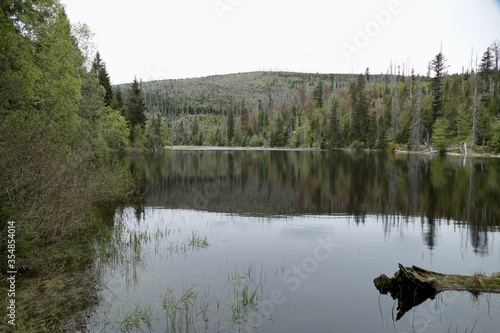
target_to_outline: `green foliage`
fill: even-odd
[[[130,138],[131,138],[130,142],[132,147],[139,150],[144,148],[148,146],[148,137],[146,136],[145,129],[141,127],[142,126],[138,124],[131,128],[130,133]]]
[[[127,123],[125,119],[119,112],[108,107],[105,107],[103,111],[100,119],[98,123],[99,125],[99,130],[111,154],[116,153],[123,153],[129,145],[130,130]],[[110,155],[109,153],[106,155]]]
[[[434,124],[433,128],[432,145],[442,153],[446,151],[450,143],[450,139],[452,136],[449,119],[444,118],[438,118]]]
[[[263,135],[268,125],[268,120],[267,116],[264,111],[264,109],[262,105],[262,101],[260,99],[258,102],[257,125],[257,130],[259,135]]]
[[[446,59],[441,52],[430,62],[430,69],[434,71],[434,76],[432,79],[432,84],[433,104],[432,108],[433,122],[438,118],[443,116],[442,110],[443,106],[443,79],[445,75],[445,71],[448,66],[445,65]]]
[[[350,90],[351,90],[352,106],[352,115],[351,138],[352,142],[357,141],[361,141],[366,145],[368,138],[367,136],[368,132],[369,123],[368,114],[368,104],[365,92],[365,79],[363,75],[358,75],[357,82],[352,84]]]
[[[490,145],[493,151],[494,152],[498,154],[499,152],[500,154],[500,121],[497,120],[493,126],[492,127],[493,133],[494,133],[492,138],[491,141]]]
[[[146,123],[146,107],[144,102],[144,98],[138,82],[135,77],[130,89],[129,96],[126,106],[126,110],[125,114],[131,128],[131,134],[130,141],[133,143],[144,142],[143,138],[138,138],[138,136],[142,136],[145,133],[142,133],[145,127]]]
[[[290,124],[284,112],[280,112],[277,116],[272,119],[270,126],[270,145],[273,147],[282,147],[287,146],[290,130],[289,126]]]
[[[147,148],[155,151],[167,145],[170,145],[167,135],[168,135],[168,127],[163,118],[158,114],[149,119],[146,125],[145,135],[147,139]]]
[[[89,136],[88,143],[95,154],[102,157],[110,154],[123,153],[129,145],[130,130],[126,121],[119,111],[112,109],[105,105],[105,89],[100,83],[96,74],[93,70],[82,74],[82,96],[79,107],[78,113],[81,118],[80,132]]]
[[[249,146],[252,147],[262,147],[263,145],[263,139],[256,134],[254,134],[251,138],[249,142]]]
[[[102,172],[102,165],[111,165],[116,155],[128,146],[128,128],[122,116],[117,112],[105,106],[105,90],[100,86],[96,73],[87,72],[84,66],[85,60],[71,31],[71,26],[59,1],[42,0],[37,2],[29,1],[16,1],[10,6],[1,5],[0,16],[0,128],[0,157],[2,161],[0,183],[0,202],[6,206],[1,209],[2,219],[16,219],[20,221],[19,228],[32,236],[32,242],[56,242],[71,236],[76,229],[84,228],[88,221],[93,205],[116,194],[112,188],[124,189],[116,184],[110,185],[114,178]]]
[[[243,135],[249,134],[250,133],[249,122],[249,115],[248,110],[245,104],[245,101],[242,102],[240,118],[241,118],[241,128]]]
[[[313,97],[316,104],[316,107],[321,108],[322,108],[323,104],[323,82],[320,81],[315,88],[313,93]]]
[[[227,129],[226,133],[227,135],[228,145],[231,145],[234,137],[234,113],[232,108],[231,107],[228,111],[227,118],[227,125],[226,123]]]
[[[492,50],[489,55],[485,53],[483,69],[478,74],[470,73],[448,75],[446,71],[446,60],[440,52],[429,64],[433,74],[426,77],[400,74],[372,75],[367,71],[361,75],[291,73],[277,72],[258,72],[223,75],[192,79],[143,82],[140,86],[148,115],[160,114],[167,129],[167,140],[176,145],[249,145],[256,134],[265,145],[274,146],[339,148],[348,147],[355,141],[370,149],[384,149],[389,145],[398,143],[417,150],[424,145],[430,146],[436,119],[444,117],[449,121],[447,137],[449,142],[472,141],[488,146],[495,133],[491,127],[493,120],[500,117],[500,89],[496,89],[500,80],[500,75],[493,65]],[[115,87],[116,109],[120,109],[118,99],[127,100],[131,97],[129,86]],[[475,80],[478,87],[477,112],[473,112],[474,90]],[[123,91],[123,97],[118,98],[118,91]]]
[[[70,317],[93,297],[89,295],[82,277],[75,277],[68,273],[68,266],[74,271],[90,269],[91,264],[82,260],[93,249],[88,240],[96,237],[95,220],[104,221],[96,217],[97,207],[123,198],[132,186],[132,179],[116,162],[117,155],[128,147],[129,128],[120,112],[106,106],[105,98],[106,90],[100,85],[96,72],[88,72],[84,64],[89,62],[78,48],[79,42],[71,33],[71,27],[61,4],[56,0],[23,1],[14,0],[9,2],[2,1],[0,5],[0,134],[0,229],[8,219],[15,221],[17,232],[16,246],[23,264],[30,272],[29,276],[19,275],[19,283],[26,287],[16,290],[18,316],[15,329],[20,332],[37,332],[76,331],[65,326]],[[0,246],[0,257],[6,258],[4,246]],[[0,234],[0,245],[5,243],[5,234]],[[0,327],[5,327],[5,318],[1,318]],[[90,284],[96,281],[84,281]]]
[[[107,71],[105,62],[101,59],[99,51],[95,56],[94,60],[92,64],[92,70],[97,76],[99,80],[99,84],[105,89],[104,101],[107,106],[111,106],[115,104],[113,90],[111,86],[111,82],[110,77]]]

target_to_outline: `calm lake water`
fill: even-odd
[[[127,161],[133,174],[142,180],[143,195],[116,213],[114,231],[107,241],[95,245],[100,255],[93,268],[101,281],[100,302],[90,316],[87,327],[88,332],[445,332],[498,332],[500,321],[500,294],[483,294],[474,296],[467,292],[443,292],[415,307],[396,320],[398,303],[388,295],[381,295],[374,286],[373,279],[383,273],[392,276],[400,263],[446,273],[471,275],[479,271],[489,275],[500,270],[500,174],[500,161],[493,159],[466,159],[458,157],[432,157],[384,154],[311,151],[168,151],[152,155],[136,156]]]

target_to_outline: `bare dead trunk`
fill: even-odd
[[[391,279],[384,274],[374,279],[374,284],[381,294],[385,294],[389,293],[393,298],[398,300],[398,308],[397,321],[408,311],[428,299],[434,299],[437,294],[445,290],[468,291],[475,295],[485,292],[490,293],[500,293],[500,274],[496,273],[490,277],[480,274],[469,276],[444,274],[426,270],[416,266],[408,267],[399,264],[399,269]]]

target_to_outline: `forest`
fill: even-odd
[[[59,0],[19,1],[1,1],[0,32],[0,158],[2,162],[0,166],[0,229],[8,219],[24,220],[34,233],[42,232],[44,240],[53,241],[72,233],[73,229],[68,226],[69,221],[78,226],[89,218],[82,212],[90,212],[93,204],[121,195],[121,191],[130,185],[123,181],[126,177],[117,177],[115,171],[108,170],[130,148],[130,143],[146,123],[145,104],[136,79],[131,85],[125,101],[113,91],[105,63],[98,52],[94,55],[88,52],[93,32],[84,24],[71,25]]]
[[[134,99],[136,91],[130,92],[124,117],[116,104],[110,105],[109,90],[101,83],[109,79],[99,56],[89,58],[85,51],[91,36],[86,25],[71,25],[59,0],[0,0],[0,241],[1,307],[0,331],[9,332],[14,328],[19,332],[53,332],[62,330],[66,322],[76,323],[70,319],[76,310],[91,301],[88,286],[94,282],[83,274],[92,264],[93,246],[91,240],[104,232],[113,223],[114,203],[127,197],[134,188],[134,181],[118,159],[128,148],[132,133],[129,128],[137,120],[131,110],[143,108],[142,99]],[[15,293],[6,281],[7,270],[17,271]],[[8,294],[17,314],[16,321],[6,316]]]
[[[384,150],[397,148],[420,151],[430,148],[444,152],[449,149],[459,152],[498,152],[500,148],[500,76],[498,68],[500,45],[496,39],[480,58],[471,60],[471,70],[449,75],[446,57],[441,52],[429,61],[427,76],[416,76],[413,70],[405,70],[405,66],[391,64],[386,74],[371,75],[368,67],[363,75],[274,72],[259,72],[232,74],[180,80],[166,80],[140,83],[148,115],[144,135],[135,145],[155,149],[168,145],[259,146],[284,147],[308,147],[332,149],[345,148],[358,148]],[[119,85],[114,90],[120,95],[126,95],[130,85]]]

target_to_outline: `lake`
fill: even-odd
[[[406,312],[396,321],[398,303],[389,295],[381,295],[374,286],[373,279],[383,273],[391,277],[401,263],[406,266],[414,265],[443,273],[471,275],[479,272],[489,275],[500,270],[500,160],[456,157],[397,155],[383,153],[312,151],[166,151],[154,154],[132,156],[127,159],[131,172],[141,180],[141,192],[136,199],[116,211],[112,235],[107,240],[95,243],[98,254],[93,271],[100,279],[99,304],[89,313],[87,332],[445,332],[495,332],[500,324],[500,294],[473,295],[467,292],[443,292]]]

